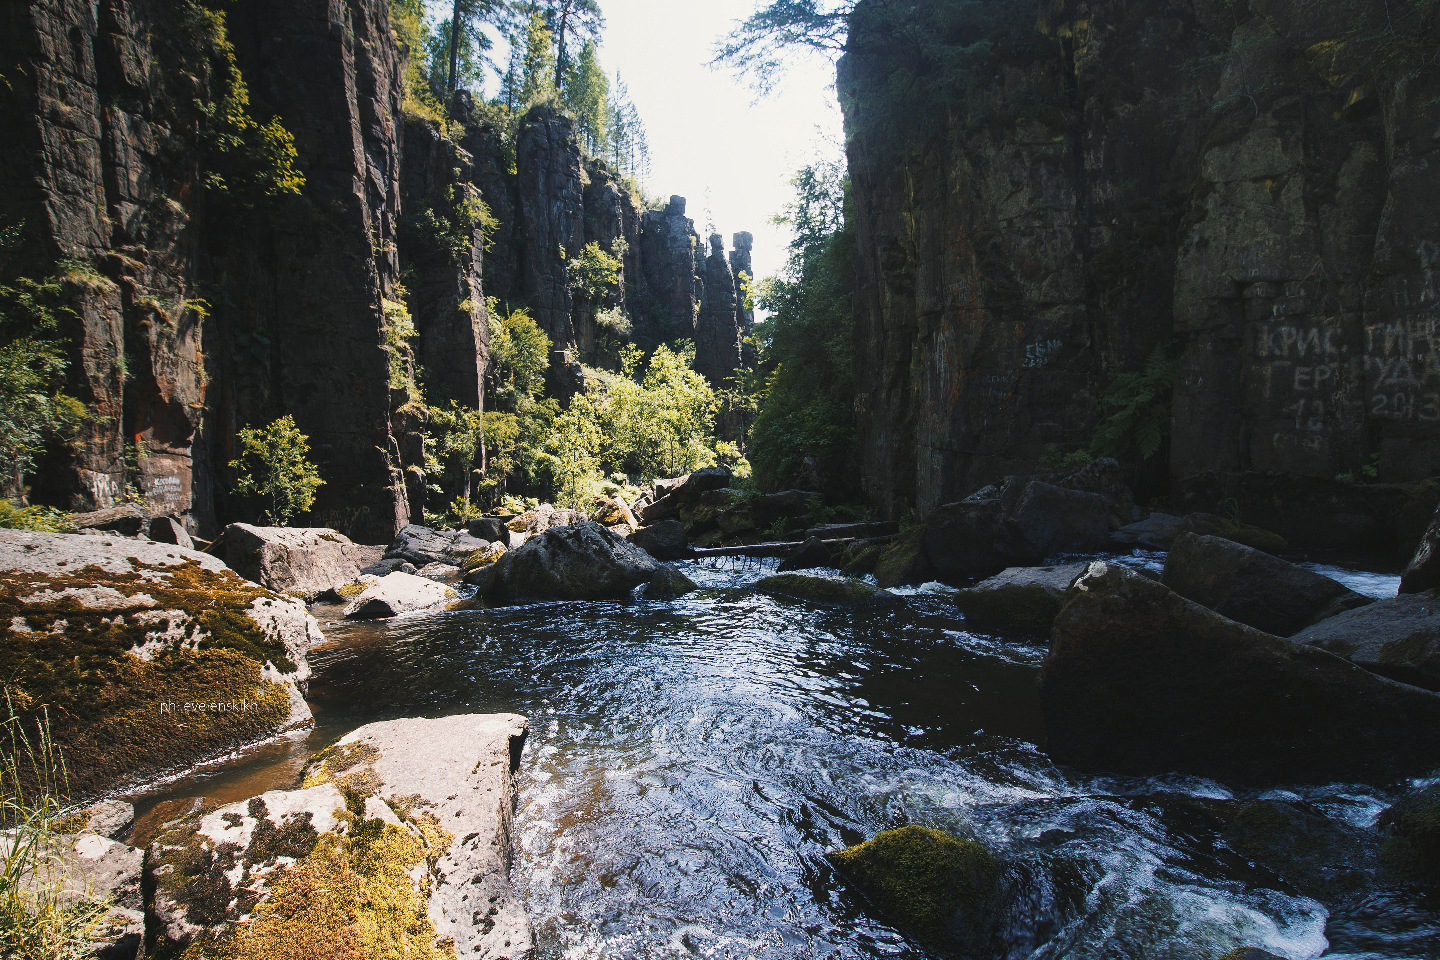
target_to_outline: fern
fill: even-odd
[[[1157,345],[1149,355],[1142,371],[1122,374],[1114,380],[1101,401],[1107,415],[1097,428],[1089,450],[1096,457],[1108,456],[1123,459],[1149,460],[1160,448],[1169,431],[1171,402],[1178,362],[1167,356],[1163,347]]]

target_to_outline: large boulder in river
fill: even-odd
[[[643,550],[592,520],[570,526],[551,528],[509,552],[488,568],[485,578],[475,584],[480,588],[474,598],[455,609],[472,609],[487,606],[565,600],[625,599],[639,585],[645,584],[658,595],[672,595],[694,589],[694,584],[675,570],[655,560]]]
[[[684,526],[678,519],[668,519],[641,528],[629,535],[628,540],[660,561],[670,561],[682,559],[687,553],[687,540]]]
[[[1432,690],[1440,690],[1440,590],[1419,594],[1407,594],[1385,599],[1324,619],[1292,636],[1295,642],[1309,644],[1343,657],[1375,673]]]
[[[526,734],[524,718],[505,714],[397,720],[365,725],[316,755],[304,770],[302,789],[273,791],[167,824],[151,845],[145,862],[153,898],[152,936],[155,955],[250,957],[301,956],[339,958],[471,956],[518,959],[532,955],[533,939],[528,922],[508,883],[516,770]]]
[[[757,592],[775,597],[830,606],[861,608],[876,608],[897,607],[902,603],[897,596],[860,580],[842,579],[795,573],[779,573],[761,579],[753,586]]]
[[[1163,582],[1182,596],[1237,621],[1278,636],[1290,636],[1319,620],[1373,601],[1330,578],[1279,559],[1256,549],[1217,537],[1183,533],[1173,543],[1164,567]]]
[[[442,562],[446,561],[459,531],[440,531],[414,524],[407,524],[398,534],[383,556],[388,560],[402,560],[413,564],[418,568],[437,561]]]
[[[954,602],[967,618],[984,623],[1047,634],[1064,601],[1066,593],[1075,580],[1087,570],[1087,563],[1043,567],[1011,567],[971,588],[961,590],[952,595]]]
[[[203,759],[311,721],[301,690],[309,676],[308,649],[324,638],[303,604],[243,579],[213,556],[174,546],[122,538],[0,530],[0,674],[18,711],[29,720],[48,710],[53,738],[66,759],[72,794],[79,798]]]
[[[674,481],[655,481],[655,501],[644,507],[640,513],[639,519],[647,525],[664,519],[677,518],[682,509],[693,504],[703,493],[728,487],[731,479],[730,471],[721,465],[701,469]]]
[[[1015,552],[1028,551],[1031,557],[1040,560],[1064,554],[1097,552],[1106,549],[1111,528],[1110,521],[1111,502],[1098,493],[1065,488],[1033,480],[1023,488],[1019,501],[1007,519],[1020,539]]]
[[[1238,784],[1377,782],[1425,773],[1440,762],[1440,695],[1374,675],[1331,653],[1276,637],[1228,619],[1123,566],[1096,561],[1075,584],[1053,627],[1050,649],[1040,673],[1041,703],[1047,731],[1046,749],[1057,761],[1086,769],[1141,775],[1178,771]]]
[[[360,548],[335,530],[324,528],[263,527],[240,523],[227,525],[220,538],[220,552],[228,566],[247,579],[280,593],[295,593],[309,600],[327,591],[354,580],[358,576],[363,556]]]
[[[345,619],[362,620],[382,619],[436,609],[458,596],[454,590],[430,578],[399,572],[393,572],[368,583],[358,594],[350,598],[343,612]]]

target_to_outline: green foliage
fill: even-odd
[[[70,514],[60,510],[44,506],[22,506],[9,499],[0,499],[0,528],[28,530],[42,532],[69,532],[74,530]]]
[[[72,892],[80,878],[71,875],[66,865],[68,781],[63,757],[51,738],[48,716],[43,714],[33,737],[26,733],[6,690],[7,718],[0,726],[0,827],[6,831],[0,844],[0,955],[16,960],[55,960],[90,956],[90,939],[111,905],[106,902]]]
[[[772,315],[755,327],[760,350],[760,384],[752,386],[759,410],[750,429],[748,455],[761,486],[773,490],[792,484],[807,456],[838,470],[850,469],[856,440],[853,409],[851,304],[855,242],[853,227],[847,225],[848,182],[838,161],[807,166],[793,180],[797,200],[776,221],[793,229],[789,260],[782,274],[760,282],[758,304]]]
[[[579,254],[569,260],[568,275],[572,292],[593,303],[606,301],[618,293],[620,286],[619,274],[622,265],[620,260],[606,252],[598,242],[592,241],[584,246]]]
[[[552,344],[548,337],[523,307],[503,315],[495,298],[487,298],[490,328],[491,365],[499,385],[497,398],[502,408],[514,410],[521,398],[534,398],[543,388],[543,375],[549,364],[549,355]]]
[[[765,93],[773,90],[799,47],[836,57],[844,50],[849,16],[855,5],[853,0],[829,3],[819,0],[773,0],[759,8],[716,46],[712,64],[726,66],[749,75],[758,92]]]
[[[554,77],[556,66],[553,35],[548,27],[544,14],[536,8],[531,14],[525,26],[523,36],[517,38],[519,55],[519,106],[523,108],[552,99],[556,93]]]
[[[434,33],[429,24],[424,0],[390,0],[389,10],[392,29],[405,58],[405,71],[402,77],[402,112],[407,116],[430,120],[444,127],[444,109],[431,86]]]
[[[206,153],[202,163],[205,187],[213,196],[245,209],[273,199],[299,193],[305,179],[296,166],[298,160],[293,137],[276,117],[262,122],[251,115],[248,89],[237,62],[235,51],[227,36],[225,11],[210,8],[192,0],[182,0],[181,15],[185,34],[197,45],[180,53],[179,71],[209,75],[208,98],[194,101],[202,117],[200,137]]]
[[[471,257],[478,229],[483,247],[489,249],[490,239],[500,224],[487,205],[472,187],[462,184],[448,186],[443,203],[438,206],[426,205],[404,220],[402,226],[407,238],[431,256],[447,258],[451,263],[460,263]]]
[[[264,516],[270,525],[286,526],[296,514],[308,511],[313,504],[316,492],[324,483],[317,469],[308,459],[308,438],[297,429],[292,415],[286,415],[262,429],[244,428],[239,433],[242,455],[228,465],[240,473],[234,491],[241,496],[257,495],[269,499],[269,506]]]
[[[506,488],[512,477],[526,488],[548,475],[544,460],[544,443],[560,410],[556,400],[541,398],[544,373],[548,366],[551,342],[523,307],[504,314],[494,297],[487,300],[490,329],[491,356],[487,408],[482,417],[485,470],[479,485],[482,496],[490,503],[506,496]]]
[[[1057,444],[1047,444],[1040,462],[1041,468],[1047,471],[1057,471],[1073,469],[1083,467],[1093,462],[1095,458],[1088,450],[1078,449],[1064,454]]]
[[[471,517],[472,473],[479,464],[483,453],[484,421],[481,412],[463,407],[453,400],[445,407],[429,406],[424,443],[427,484],[431,492],[443,496],[449,491],[459,495],[454,497],[448,516],[453,522],[462,523]]]
[[[25,479],[47,446],[72,440],[86,415],[85,406],[62,390],[69,363],[65,343],[57,334],[59,317],[67,313],[59,280],[55,276],[38,281],[19,275],[23,224],[0,226],[0,460],[10,468],[7,480],[14,488],[13,492],[23,496]]]
[[[609,144],[608,158],[613,168],[622,175],[642,184],[649,177],[650,159],[645,128],[637,110],[628,95],[628,88],[617,71],[613,91],[609,99],[607,129]]]
[[[384,299],[382,305],[386,349],[388,356],[388,383],[391,390],[404,390],[413,402],[421,402],[421,391],[415,375],[413,347],[411,341],[419,335],[404,301]],[[395,294],[403,297],[405,292],[402,287]]]
[[[1107,415],[1097,428],[1090,446],[1090,453],[1096,457],[1113,457],[1127,461],[1146,461],[1158,452],[1170,428],[1170,413],[1177,362],[1168,358],[1163,347],[1158,345],[1151,352],[1142,371],[1123,374],[1114,380],[1101,401]]]
[[[590,156],[603,156],[609,144],[609,80],[599,63],[597,44],[592,40],[587,40],[574,64],[567,67],[561,102],[567,113],[575,120],[582,147]]]

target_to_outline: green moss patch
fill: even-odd
[[[884,547],[874,562],[874,574],[879,584],[885,588],[919,581],[923,575],[925,564],[923,545],[924,527],[917,527],[898,536]]]
[[[382,784],[371,765],[379,756],[379,751],[371,744],[362,741],[345,744],[334,744],[317,753],[307,764],[302,776],[302,787],[308,788],[332,782],[345,796],[352,810],[358,798],[363,811],[363,798],[377,791]]]
[[[1402,876],[1422,882],[1433,887],[1440,886],[1440,786],[1431,786],[1404,798],[1381,814],[1378,824],[1382,830],[1390,835],[1381,848],[1381,858],[1386,866]]]
[[[842,871],[886,918],[931,949],[954,955],[967,954],[984,942],[989,910],[1001,873],[999,862],[981,844],[928,828],[912,825],[879,833],[869,841],[828,855],[828,859]]]
[[[255,601],[274,596],[229,571],[209,571],[193,560],[173,567],[151,567],[132,559],[133,572],[116,574],[92,565],[68,573],[32,574],[10,571],[0,586],[0,625],[6,632],[0,650],[0,675],[27,726],[47,712],[54,740],[68,761],[71,791],[78,797],[97,792],[125,778],[146,775],[268,735],[288,718],[291,704],[285,687],[262,679],[262,665],[268,661],[285,673],[296,670],[280,640],[269,638],[245,612]],[[108,610],[88,609],[66,590],[90,590],[98,586],[115,592]],[[149,640],[155,648],[149,661],[131,654]],[[164,579],[146,579],[151,571],[160,571]],[[187,616],[163,616],[178,609]]]

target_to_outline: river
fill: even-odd
[[[981,840],[1008,865],[1013,889],[1002,952],[1008,956],[1210,960],[1243,943],[1289,957],[1440,957],[1440,912],[1417,893],[1381,889],[1326,907],[1238,857],[1216,834],[1204,812],[1254,798],[1193,777],[1126,779],[1082,776],[1048,762],[1034,679],[1046,647],[1041,637],[1005,636],[968,627],[939,592],[912,591],[902,610],[862,615],[776,600],[738,589],[772,568],[755,563],[724,569],[684,565],[707,590],[674,602],[559,604],[326,626],[329,643],[312,654],[315,731],[172,782],[140,801],[140,831],[198,801],[227,802],[291,783],[308,754],[360,724],[394,717],[511,710],[529,717],[531,729],[521,768],[513,883],[526,904],[545,958],[918,958],[928,956],[875,916],[824,860],[825,853],[902,823],[920,823]],[[1263,795],[1303,801],[1324,816],[1359,827],[1369,826],[1394,795],[1369,786],[1339,785]],[[1321,566],[1364,592],[1393,595],[1397,577]],[[1138,554],[1127,562],[1156,566],[1159,559]]]

